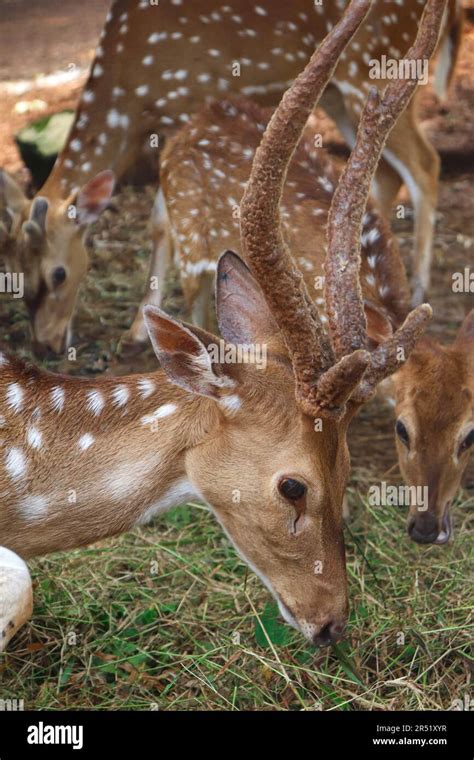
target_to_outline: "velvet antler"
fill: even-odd
[[[282,332],[293,364],[297,388],[297,399],[310,414],[314,414],[317,404],[317,380],[322,373],[334,364],[334,355],[328,339],[324,333],[317,309],[310,298],[300,272],[296,267],[281,234],[279,206],[288,166],[310,113],[330,80],[339,58],[370,9],[371,0],[353,0],[340,21],[321,44],[304,70],[284,95],[267,128],[255,156],[248,185],[240,206],[242,247],[249,265],[261,286],[267,301]]]
[[[360,234],[372,180],[389,133],[414,94],[418,82],[415,78],[391,82],[382,96],[376,88],[371,89],[360,122],[356,143],[334,195],[328,221],[328,253],[326,261],[326,282],[325,293],[331,343],[337,359],[367,346],[365,313],[359,279],[360,257]],[[372,354],[370,365],[353,400],[362,401],[372,394],[377,384],[394,371],[404,362],[431,318],[431,308],[425,304],[411,312],[399,330]],[[436,46],[446,0],[429,0],[415,42],[406,55],[408,60],[428,60]]]

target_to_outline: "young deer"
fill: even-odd
[[[366,333],[358,283],[359,229],[373,173],[388,132],[413,92],[414,82],[392,85],[382,100],[374,89],[363,114],[357,142],[334,199],[329,233],[328,304],[330,339],[326,336],[299,273],[281,239],[278,206],[285,169],[310,112],[328,80],[339,57],[368,11],[369,0],[354,0],[285,95],[261,142],[241,210],[243,248],[257,280],[235,254],[228,252],[219,262],[217,281],[217,316],[225,345],[264,344],[268,347],[267,366],[212,362],[210,350],[219,340],[197,327],[181,325],[151,305],[144,311],[147,328],[162,369],[148,375],[86,379],[57,376],[3,355],[0,376],[4,459],[0,474],[3,499],[0,515],[0,543],[23,558],[82,545],[129,529],[167,508],[191,498],[206,501],[241,555],[275,596],[285,619],[315,643],[330,643],[342,633],[348,613],[342,522],[342,500],[350,466],[345,434],[352,416],[379,383],[397,367],[399,350],[408,355],[431,317],[428,305],[416,307],[396,334],[370,354],[366,347]],[[30,584],[24,566],[14,569],[8,555],[0,597],[11,599],[3,645],[25,617]],[[440,0],[433,0],[414,52],[428,54],[433,50],[442,13]],[[12,601],[10,578],[18,595]],[[342,224],[345,239],[337,237]],[[369,154],[366,141],[375,145]]]
[[[218,257],[226,246],[240,253],[238,202],[248,179],[252,161],[269,117],[268,112],[248,100],[211,103],[199,112],[168,142],[162,157],[161,189],[155,217],[154,235],[160,242],[160,283],[164,278],[164,269],[174,251],[179,263],[182,288],[194,322],[209,329],[212,283]],[[414,503],[409,511],[408,532],[415,541],[445,543],[451,535],[449,505],[460,486],[473,441],[474,419],[474,372],[472,354],[472,312],[452,349],[446,349],[432,340],[422,341],[412,356],[385,386],[385,393],[396,406],[396,437],[401,471],[408,486],[428,486],[429,499],[426,511],[421,511]],[[309,292],[318,306],[324,306],[321,289],[324,272],[326,225],[338,177],[335,161],[316,145],[313,127],[307,130],[291,161],[282,197],[282,226],[286,242],[303,274]],[[361,240],[362,263],[360,276],[368,334],[373,346],[383,341],[404,321],[409,309],[409,288],[395,238],[391,236],[376,210],[370,204],[363,220]],[[160,298],[158,291],[150,291],[149,297]]]
[[[112,169],[119,181],[136,165],[145,140],[152,132],[167,137],[209,98],[220,95],[250,95],[264,105],[275,105],[316,45],[335,24],[348,1],[317,4],[301,0],[260,0],[255,4],[246,0],[234,0],[228,5],[209,0],[184,4],[179,0],[167,0],[154,6],[144,0],[115,0],[110,11],[68,141],[40,194],[30,202],[11,178],[4,178],[4,192],[0,194],[0,244],[10,252],[10,270],[26,273],[27,299],[37,354],[48,348],[59,353],[67,343],[78,288],[87,270],[88,256],[83,240],[84,226],[94,220],[109,200],[113,182],[103,171]],[[368,18],[340,60],[325,94],[324,104],[352,147],[361,110],[370,84],[384,85],[370,78],[371,63],[384,56],[402,58],[410,46],[425,4],[411,0],[374,0]],[[431,240],[439,170],[437,154],[425,139],[416,121],[414,103],[410,103],[391,133],[377,172],[376,191],[385,211],[391,207],[402,181],[406,183],[414,201],[416,222],[414,264],[418,303],[429,282]],[[461,14],[458,0],[449,0],[443,23],[440,45],[440,86],[449,84],[460,40]],[[131,345],[147,339],[139,319],[126,338]],[[92,212],[71,219],[78,196]],[[154,250],[153,259],[159,258],[159,250]]]

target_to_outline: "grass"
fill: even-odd
[[[456,535],[447,547],[419,547],[406,538],[404,512],[398,508],[372,509],[365,503],[370,484],[394,476],[390,468],[395,461],[392,419],[374,405],[363,411],[355,427],[350,446],[355,465],[349,495],[353,515],[346,536],[351,617],[346,640],[330,650],[313,650],[302,637],[276,620],[274,604],[256,577],[242,564],[205,508],[184,506],[161,517],[151,526],[90,548],[35,560],[31,565],[36,593],[33,620],[17,635],[0,659],[0,697],[22,699],[30,709],[245,710],[442,710],[468,695],[472,660],[468,649],[472,635],[472,526],[474,498],[463,492],[453,509]],[[105,213],[96,228],[92,270],[83,287],[78,316],[77,361],[51,361],[49,368],[75,374],[136,372],[156,368],[156,360],[149,349],[130,363],[115,360],[114,353],[119,337],[132,319],[146,278],[148,238],[147,222],[154,193],[152,187],[140,194],[128,188],[115,200],[120,214]],[[437,333],[451,340],[464,310],[463,302],[449,290],[450,272],[464,267],[466,253],[453,231],[473,228],[468,210],[470,179],[461,178],[442,184],[441,206],[445,219],[438,240],[433,296]],[[11,299],[0,299],[2,322],[11,326],[3,338],[17,354],[28,356],[28,326],[26,315]],[[172,286],[164,308],[179,314],[179,297]],[[407,260],[412,238],[407,237],[403,246]]]
[[[18,634],[0,660],[1,696],[25,700],[25,708],[41,709],[236,710],[449,710],[454,699],[463,699],[469,688],[472,587],[469,583],[470,558],[469,523],[473,516],[474,499],[460,498],[455,508],[456,536],[450,547],[421,547],[409,542],[404,533],[404,516],[398,508],[370,509],[352,488],[350,499],[354,515],[347,532],[347,544],[351,615],[347,639],[329,650],[313,650],[301,636],[276,620],[274,604],[255,576],[247,571],[206,509],[199,505],[180,507],[159,518],[152,526],[84,550],[39,559],[31,564],[35,589],[34,620]]]

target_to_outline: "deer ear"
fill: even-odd
[[[465,317],[459,329],[458,333],[456,337],[455,343],[461,343],[469,342],[474,343],[474,309],[472,309]]]
[[[173,319],[156,307],[147,304],[143,309],[144,320],[156,355],[162,368],[166,373],[171,382],[189,392],[217,399],[219,398],[221,389],[229,389],[235,385],[235,381],[219,372],[219,365],[213,364],[208,350],[202,341],[186,327]]]
[[[83,186],[79,192],[76,199],[77,221],[78,225],[83,226],[91,224],[95,222],[107,207],[111,199],[114,190],[115,182],[115,176],[113,172],[109,170],[105,170],[98,174]]]
[[[49,203],[47,199],[38,195],[33,201],[31,206],[29,218],[25,223],[24,221],[22,228],[32,246],[37,247],[41,245],[46,235],[46,221],[49,207]]]
[[[370,340],[376,345],[381,344],[393,335],[393,328],[392,324],[386,315],[377,306],[368,301],[364,301],[364,308],[367,324],[367,334]]]
[[[226,251],[221,257],[218,263],[216,282],[216,307],[218,324],[221,335],[227,342],[235,344],[250,344],[267,341],[279,335],[279,328],[271,313],[261,289],[248,268],[241,258],[232,251]]]

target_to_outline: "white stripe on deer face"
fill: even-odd
[[[18,413],[22,408],[23,405],[24,391],[18,383],[12,383],[7,387],[6,400],[7,403],[14,413]]]

